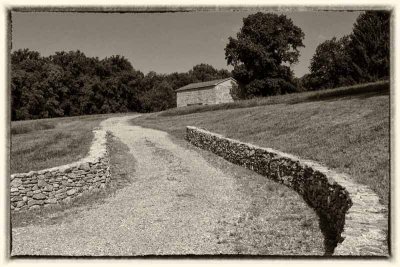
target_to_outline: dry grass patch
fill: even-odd
[[[73,162],[86,156],[89,150],[93,137],[93,129],[99,126],[101,121],[113,116],[118,116],[122,114],[102,114],[100,115],[83,116],[47,119],[11,122],[11,136],[10,171],[12,173],[28,172],[32,170],[38,170],[57,166]]]

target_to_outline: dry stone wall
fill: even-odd
[[[388,245],[386,235],[388,225],[387,212],[385,208],[379,204],[379,199],[368,187],[354,183],[344,174],[338,174],[317,163],[300,159],[292,155],[268,148],[263,148],[231,139],[194,127],[188,126],[186,130],[186,139],[195,146],[208,150],[235,164],[243,166],[291,188],[301,195],[308,205],[312,207],[319,216],[321,229],[325,237],[325,248],[328,254],[339,255],[388,256]]]
[[[74,163],[47,169],[25,173],[12,174],[10,184],[11,209],[13,212],[39,209],[43,207],[49,207],[69,202],[73,199],[92,192],[105,188],[110,179],[110,173],[109,158],[107,146],[107,132],[103,130],[94,130],[94,139],[91,147],[88,156]]]

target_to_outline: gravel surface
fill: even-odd
[[[238,250],[228,242],[221,241],[220,234],[222,230],[227,237],[233,235],[228,228],[221,230],[221,222],[240,220],[246,212],[250,200],[242,194],[232,176],[223,172],[208,162],[197,152],[178,145],[171,140],[165,132],[128,125],[133,116],[107,119],[101,125],[128,146],[135,159],[135,178],[131,183],[100,203],[87,210],[82,210],[71,219],[54,225],[32,225],[12,229],[12,255],[122,256],[144,255],[227,254],[237,254]],[[323,253],[323,250],[312,252],[318,254]]]

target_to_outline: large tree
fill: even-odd
[[[349,52],[357,72],[357,79],[361,82],[366,82],[388,77],[390,72],[390,12],[386,11],[367,11],[359,16],[354,25],[349,46]]]
[[[308,81],[307,87],[314,90],[319,89],[336,87],[354,84],[356,82],[353,77],[354,76],[351,57],[348,52],[350,38],[349,36],[345,36],[339,39],[335,37],[329,40],[327,40],[318,45],[316,51],[311,60],[310,68],[310,76],[307,77]]]
[[[293,80],[293,73],[289,66],[297,62],[299,55],[299,48],[304,46],[303,42],[304,34],[300,28],[293,24],[292,20],[283,15],[279,15],[271,13],[264,13],[258,12],[243,19],[243,26],[238,33],[236,38],[230,37],[227,45],[225,49],[225,56],[228,64],[232,65],[234,69],[232,72],[233,76],[239,83],[241,88],[248,97],[257,96],[265,96],[292,92],[296,90]]]

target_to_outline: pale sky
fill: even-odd
[[[216,68],[233,69],[226,64],[224,49],[230,36],[235,37],[242,25],[243,18],[255,12],[208,11],[202,12],[167,13],[80,13],[60,12],[56,13],[46,12],[12,12],[12,50],[27,48],[40,52],[44,57],[59,51],[80,50],[88,56],[102,58],[113,55],[121,55],[127,58],[132,64],[134,68],[146,73],[152,70],[159,73],[186,72],[196,64],[205,63],[212,65]],[[291,12],[280,12],[293,20],[294,24],[300,27],[305,34],[304,43],[305,47],[300,50],[301,55],[297,64],[292,67],[296,76],[300,77],[307,73],[311,58],[318,44],[335,36],[339,38],[350,33],[356,19],[360,12],[314,11],[293,11]]]

